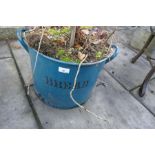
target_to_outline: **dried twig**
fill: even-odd
[[[108,37],[104,42],[104,44],[108,42],[108,40],[111,38],[112,34],[113,36],[116,31],[117,29],[117,26],[114,30]]]
[[[112,38],[110,42],[110,43],[108,50],[108,54],[111,49],[113,37],[112,35]]]

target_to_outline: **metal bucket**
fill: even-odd
[[[48,104],[50,106],[63,109],[67,109],[72,108],[78,106],[71,100],[70,96],[70,92],[73,86],[74,79],[77,72],[78,67],[78,63],[65,62],[49,57],[40,53],[39,52],[36,68],[33,77],[34,88],[38,96],[39,95],[40,96],[44,103]],[[74,91],[73,94],[74,99],[80,104],[81,104],[85,103],[88,99],[95,84],[99,74],[102,69],[103,69],[104,65],[116,57],[119,52],[119,51],[116,45],[112,45],[113,51],[108,57],[101,60],[97,62],[91,63],[86,63],[82,64],[77,80],[76,86]],[[29,47],[24,39],[22,34],[26,30],[22,29],[18,29],[17,31],[17,35],[18,39],[21,44],[29,54],[31,61],[31,66],[33,70],[34,66],[37,52],[36,50]]]

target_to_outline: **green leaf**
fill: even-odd
[[[55,36],[56,35],[57,36],[62,35],[66,33],[69,33],[70,32],[70,28],[68,27],[63,27],[59,29],[54,28],[50,28],[48,31],[50,34]]]
[[[60,33],[60,31],[53,28],[49,29],[48,32],[52,35],[59,35]]]
[[[96,58],[99,59],[102,57],[102,53],[103,52],[99,51],[97,52],[96,53]]]
[[[65,33],[69,33],[70,32],[70,28],[69,27],[65,27],[61,29],[61,33],[64,34]]]
[[[61,49],[59,49],[56,54],[56,57],[60,57],[64,55],[65,54],[65,50]]]
[[[92,26],[80,26],[81,29],[92,29],[94,27]]]
[[[67,62],[73,62],[73,60],[69,57],[62,57],[61,60]]]

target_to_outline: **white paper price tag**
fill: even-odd
[[[58,71],[62,73],[69,74],[70,70],[71,69],[60,67],[59,66]]]

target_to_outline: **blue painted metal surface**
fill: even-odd
[[[51,58],[40,53],[39,53],[36,67],[33,78],[34,86],[34,88],[36,92],[41,98],[45,103],[53,107],[59,108],[66,109],[72,108],[77,106],[71,99],[69,93],[70,95],[70,90],[72,89],[75,76],[77,71],[78,65],[77,63],[65,62],[52,58]],[[97,62],[92,63],[88,63],[82,64],[77,80],[76,88],[75,89],[73,93],[73,98],[81,104],[85,103],[88,99],[95,84],[99,74],[102,69],[103,69],[104,65],[116,57],[119,52],[119,49],[114,45],[111,46],[114,48],[114,52],[113,52],[106,58]],[[19,41],[25,49],[29,54],[31,61],[31,66],[33,70],[37,52],[36,50],[29,47],[25,41],[22,35],[25,30],[23,29],[18,29],[17,32],[17,36]]]

